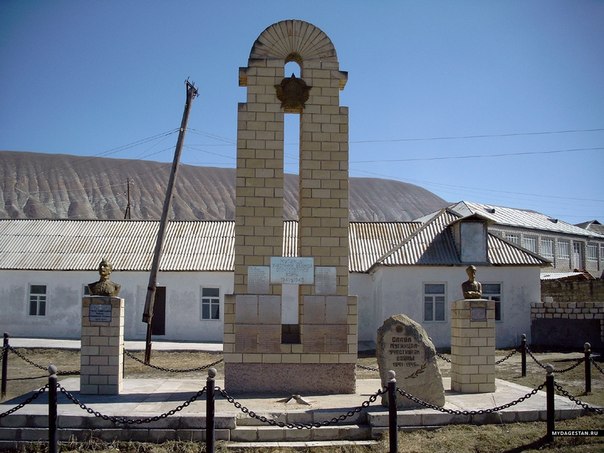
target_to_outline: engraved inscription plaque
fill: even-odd
[[[253,294],[269,294],[270,290],[269,280],[270,274],[270,268],[267,266],[248,266],[248,293]]]
[[[334,267],[315,267],[315,295],[329,295],[336,294],[337,289],[336,268]]]
[[[270,283],[293,284],[314,284],[314,259],[311,257],[271,257],[270,264]]]
[[[104,323],[111,322],[112,316],[112,306],[108,304],[90,304],[89,309],[89,320],[91,323],[96,322],[102,322]]]

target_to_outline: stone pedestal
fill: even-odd
[[[486,393],[495,391],[495,302],[490,300],[476,299],[463,299],[453,302],[451,314],[451,390],[462,393]]]
[[[123,384],[124,308],[124,299],[119,297],[99,296],[85,296],[82,300],[81,364],[80,389],[80,394],[116,395],[121,392]]]

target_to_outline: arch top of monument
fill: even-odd
[[[285,62],[294,61],[302,65],[306,61],[319,60],[323,62],[332,62],[337,69],[338,62],[336,51],[329,37],[317,27],[305,21],[292,19],[278,22],[266,28],[258,37],[252,47],[250,54],[249,61],[260,60],[278,59]]]

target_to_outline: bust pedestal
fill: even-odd
[[[121,392],[123,384],[124,308],[124,299],[112,296],[85,296],[82,300],[81,364],[80,389],[80,394],[116,395]]]
[[[495,391],[495,301],[480,299],[463,299],[453,302],[451,313],[451,390],[462,393],[483,393]]]

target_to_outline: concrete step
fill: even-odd
[[[293,424],[304,424],[321,423],[327,421],[331,421],[342,415],[346,415],[346,410],[340,409],[336,410],[324,410],[289,412],[281,413],[272,413],[266,412],[264,413],[256,412],[257,417],[263,416],[278,423]],[[362,425],[367,424],[367,411],[362,411],[344,419],[345,420],[338,421],[338,425]],[[236,426],[267,426],[267,424],[253,417],[243,414],[238,414],[236,418]]]
[[[325,449],[332,447],[369,447],[377,445],[380,442],[372,440],[350,441],[334,441],[315,441],[283,442],[244,442],[226,443],[226,449],[237,449],[237,451],[250,450],[251,452],[260,450],[263,451],[272,450],[279,451],[284,448],[307,451],[311,448],[317,448],[321,447]]]
[[[266,426],[239,426],[231,432],[230,442],[307,442],[311,441],[360,440],[367,440],[371,439],[371,428],[367,425],[335,425],[331,426],[308,429],[294,429]]]

